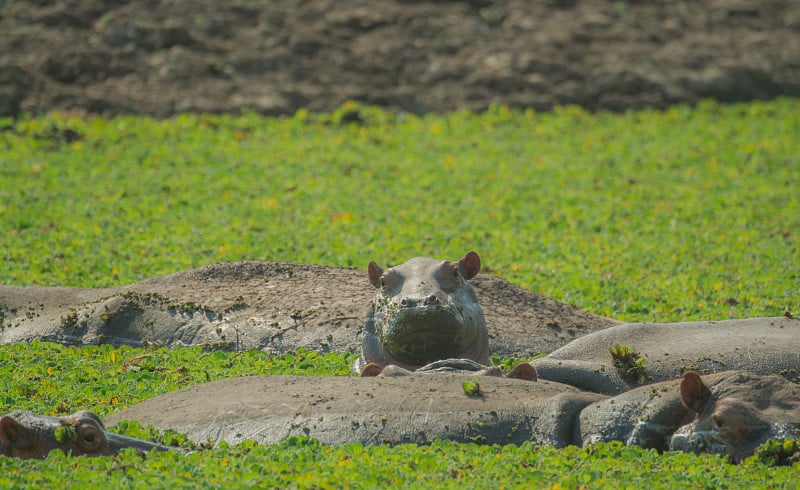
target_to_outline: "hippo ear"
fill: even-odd
[[[514,367],[507,373],[506,377],[511,378],[520,379],[530,381],[538,381],[538,374],[534,366],[527,362],[522,363],[518,364]]]
[[[383,370],[383,366],[380,365],[374,362],[370,362],[361,370],[360,375],[362,377],[375,377],[379,375]]]
[[[458,265],[464,279],[469,280],[479,273],[481,262],[479,255],[473,251],[469,251],[464,257],[459,260]]]
[[[0,447],[4,446],[8,448],[15,447],[23,437],[22,433],[24,429],[16,420],[9,416],[3,416],[0,420]]]
[[[373,261],[371,261],[368,267],[368,271],[370,282],[374,287],[379,288],[381,287],[380,279],[383,273],[383,269],[379,266]]]
[[[700,413],[711,396],[711,391],[703,382],[698,373],[691,371],[685,373],[680,385],[680,392],[682,404],[688,409]]]

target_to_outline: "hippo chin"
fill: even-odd
[[[60,449],[66,453],[75,456],[85,455],[92,456],[113,455],[125,448],[131,447],[144,452],[152,450],[166,451],[173,448],[108,432],[103,423],[97,415],[89,411],[81,411],[62,417],[53,417],[34,414],[28,411],[19,410],[10,413],[0,418],[0,455],[25,459],[45,459],[51,450]]]
[[[478,253],[469,252],[457,262],[442,261],[426,258],[414,258],[401,265],[384,270],[372,261],[369,265],[369,276],[371,284],[380,290],[367,312],[363,334],[362,355],[355,367],[358,372],[369,362],[385,365],[393,364],[412,370],[438,360],[454,358],[466,358],[486,365],[489,361],[488,333],[483,314],[472,287],[467,281],[477,275],[481,265]]]

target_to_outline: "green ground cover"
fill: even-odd
[[[0,122],[0,211],[2,284],[114,286],[219,261],[258,259],[362,267],[370,260],[396,264],[416,255],[459,258],[468,249],[478,250],[491,272],[553,298],[620,319],[655,321],[776,315],[798,306],[800,203],[800,101],[785,99],[773,102],[726,106],[708,103],[694,109],[679,106],[668,110],[593,115],[573,108],[547,113],[519,112],[497,108],[483,115],[465,113],[426,116],[392,115],[352,105],[328,117],[304,113],[288,119],[188,115],[161,121],[135,117],[83,120],[60,115]]]
[[[543,294],[593,312],[631,321],[669,321],[776,315],[797,310],[800,299],[800,197],[800,100],[732,105],[714,104],[621,114],[590,114],[571,107],[544,114],[496,108],[485,114],[393,115],[351,104],[330,115],[300,113],[292,118],[184,116],[162,121],[136,117],[81,119],[58,114],[0,122],[0,284],[110,286],[226,260],[257,259],[362,267],[371,259],[389,265],[417,255],[454,258],[477,249],[490,272]],[[509,487],[518,486],[698,488],[735,487],[794,488],[797,469],[725,464],[720,458],[651,453],[607,444],[587,449],[488,447],[442,443],[429,447],[327,448],[302,439],[270,447],[247,445],[202,451],[186,457],[164,454],[95,459],[66,459],[57,454],[40,463],[0,458],[0,486],[85,487],[85,481],[117,487],[294,485],[306,487],[373,486]],[[88,407],[103,414],[156,394],[223,376],[278,373],[344,374],[351,359],[303,352],[277,359],[258,353],[205,353],[198,349],[146,350],[101,347],[63,348],[47,344],[0,347],[0,370],[4,385],[0,409],[25,408],[55,414]]]
[[[128,421],[111,428],[115,432],[196,450],[190,455],[152,453],[143,458],[128,451],[115,458],[67,458],[58,450],[43,461],[26,461],[0,457],[0,487],[83,488],[90,484],[94,488],[241,488],[266,487],[329,488],[503,488],[514,487],[545,488],[794,488],[798,465],[773,468],[751,460],[735,466],[716,456],[673,453],[662,454],[617,444],[600,444],[584,449],[572,447],[561,450],[527,444],[520,446],[485,446],[439,442],[425,448],[412,445],[364,447],[355,444],[332,448],[305,438],[291,438],[278,445],[265,446],[249,443],[212,449],[191,443],[183,435],[170,431],[163,432]],[[103,416],[137,401],[196,383],[247,374],[271,374],[346,375],[353,360],[352,355],[321,354],[305,351],[277,358],[258,352],[203,352],[201,348],[149,349],[104,346],[64,347],[53,343],[37,343],[0,346],[0,376],[6,388],[0,399],[0,414],[19,408],[55,415],[88,408]]]

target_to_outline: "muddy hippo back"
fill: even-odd
[[[477,253],[469,252],[457,262],[435,260],[428,258],[414,258],[401,265],[384,270],[372,261],[369,265],[369,280],[379,291],[366,313],[361,358],[355,367],[360,370],[368,361],[382,365],[395,364],[412,370],[434,361],[451,358],[467,358],[483,364],[489,364],[488,334],[483,313],[469,280],[479,272],[481,263]]]

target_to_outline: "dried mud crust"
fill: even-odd
[[[544,109],[561,104],[576,104],[592,109],[620,110],[695,101],[707,97],[735,101],[800,94],[800,3],[793,0],[631,1],[587,0],[479,0],[457,1],[386,0],[319,0],[270,2],[197,0],[149,1],[101,0],[11,0],[0,3],[0,115],[53,110],[75,110],[96,113],[133,113],[167,116],[180,112],[232,112],[251,110],[267,114],[291,114],[301,107],[328,112],[349,99],[417,113],[464,109],[481,110],[495,102]]]
[[[88,289],[0,286],[0,307],[5,317],[0,335],[2,343],[42,339],[72,344],[87,343],[182,345],[204,345],[208,347],[241,350],[255,348],[280,353],[303,347],[319,351],[358,352],[361,340],[360,332],[368,305],[375,295],[364,270],[268,262],[237,262],[212,265],[147,280],[129,286],[106,289]],[[485,313],[492,352],[504,356],[521,357],[554,350],[578,337],[619,323],[552,300],[492,276],[478,276],[472,282]]]

